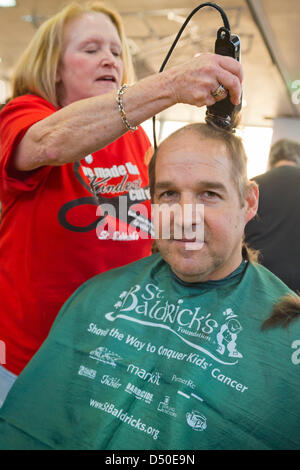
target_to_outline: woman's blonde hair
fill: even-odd
[[[37,94],[52,103],[55,107],[59,107],[56,86],[56,80],[57,70],[61,56],[64,28],[67,23],[72,20],[79,17],[85,13],[92,12],[102,13],[109,17],[112,22],[116,27],[119,35],[122,47],[122,58],[124,66],[123,78],[122,83],[130,83],[134,81],[135,77],[130,53],[126,37],[122,20],[118,13],[99,1],[89,1],[83,4],[75,2],[70,4],[42,24],[27,47],[17,64],[15,71],[12,78],[12,99],[30,93]]]

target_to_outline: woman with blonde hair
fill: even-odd
[[[84,4],[73,3],[42,24],[18,63],[12,82],[12,99],[0,113],[0,141],[1,149],[0,172],[0,198],[3,209],[0,238],[1,267],[0,272],[0,339],[6,344],[6,362],[0,369],[0,407],[11,384],[43,342],[61,306],[77,287],[94,275],[149,255],[151,247],[150,196],[148,185],[147,162],[151,153],[150,142],[139,124],[163,110],[179,102],[200,106],[213,104],[227,95],[215,96],[221,82],[230,94],[231,102],[238,104],[241,92],[242,73],[240,65],[233,59],[212,54],[201,54],[184,64],[134,83],[133,69],[121,19],[117,13],[97,1]]]

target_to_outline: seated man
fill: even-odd
[[[108,450],[193,449],[300,449],[299,348],[300,344],[299,301],[297,295],[265,268],[251,261],[242,242],[245,224],[256,214],[258,199],[257,185],[246,178],[246,157],[240,140],[233,135],[216,130],[204,124],[193,124],[178,131],[161,144],[150,165],[151,188],[160,238],[157,242],[159,253],[129,265],[95,277],[82,285],[64,305],[45,343],[17,380],[1,410],[0,431],[0,449],[104,449]],[[164,238],[165,220],[169,207],[170,235]],[[192,207],[189,216],[179,218],[179,211],[171,210],[176,204],[185,216]]]

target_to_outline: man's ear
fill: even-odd
[[[259,189],[257,183],[253,181],[251,181],[246,191],[246,199],[245,203],[246,207],[245,218],[245,224],[247,224],[256,214],[258,209],[259,195]]]

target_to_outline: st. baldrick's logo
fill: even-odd
[[[141,324],[147,327],[159,328],[167,330],[178,337],[182,341],[189,346],[206,354],[221,364],[231,365],[236,364],[238,359],[243,357],[241,353],[237,350],[236,344],[237,336],[242,329],[236,315],[231,308],[227,308],[222,314],[224,321],[220,324],[213,318],[211,313],[204,314],[201,310],[201,306],[197,306],[192,308],[187,308],[184,304],[184,299],[178,298],[175,303],[169,301],[159,287],[152,283],[148,283],[142,290],[140,285],[136,284],[128,291],[124,291],[119,295],[119,299],[114,305],[115,310],[105,314],[106,319],[112,322],[118,319],[124,319],[124,320]],[[206,340],[211,346],[208,350],[196,343],[204,343],[198,339]],[[224,361],[225,356],[229,358],[230,362]]]

